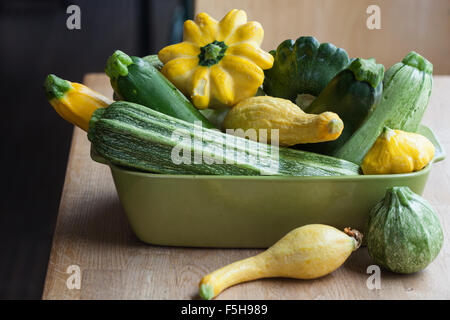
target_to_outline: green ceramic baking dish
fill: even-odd
[[[386,175],[322,177],[236,176],[169,175],[138,172],[109,164],[92,150],[91,157],[95,160],[109,165],[120,200],[127,215],[131,227],[138,238],[144,242],[151,244],[175,246],[204,247],[263,248],[268,247],[290,230],[306,224],[319,223],[331,225],[341,229],[347,226],[362,230],[370,208],[383,197],[386,188],[393,186],[409,186],[415,193],[422,194],[432,164],[418,172],[408,174]],[[436,146],[436,153],[433,163],[446,158],[443,149],[432,131],[422,125],[419,132],[428,137]]]

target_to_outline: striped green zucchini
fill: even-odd
[[[360,167],[347,161],[327,156],[285,148],[279,148],[223,133],[217,130],[209,129],[171,117],[140,105],[122,101],[118,101],[112,104],[107,108],[96,110],[91,118],[88,137],[97,152],[113,164],[145,171],[168,174],[231,175],[267,175],[314,176],[357,175]],[[171,157],[174,153],[177,157],[175,162]],[[279,149],[278,158],[275,150]],[[199,155],[203,155],[202,161]]]

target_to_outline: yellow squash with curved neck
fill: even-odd
[[[292,230],[270,248],[255,256],[235,262],[213,272],[202,278],[199,284],[199,294],[202,299],[211,299],[227,288],[239,283],[270,277],[284,277],[302,279],[313,279],[327,275],[341,266],[353,251],[357,250],[361,244],[362,234],[350,228],[345,228],[344,232],[330,226],[319,224],[311,224]]]
[[[245,99],[237,104],[229,111],[224,120],[223,125],[224,129],[239,129],[246,130],[251,129],[255,130],[255,137],[260,143],[262,139],[260,133],[267,133],[267,143],[273,142],[273,138],[278,138],[278,142],[280,146],[292,146],[297,144],[314,143],[336,140],[341,134],[344,127],[344,123],[336,113],[326,111],[319,114],[310,114],[306,113],[300,108],[289,100],[285,99],[267,96],[258,96]],[[274,136],[273,130],[278,130],[278,136]]]

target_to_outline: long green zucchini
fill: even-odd
[[[314,176],[359,175],[359,166],[347,161],[327,156],[284,148],[279,148],[223,133],[171,117],[140,105],[122,101],[111,104],[108,108],[96,110],[91,118],[88,137],[97,152],[112,163],[118,165],[150,172],[170,174],[229,175],[267,175]],[[279,149],[278,158],[275,150]]]

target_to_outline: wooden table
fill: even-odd
[[[233,249],[180,248],[145,245],[138,240],[131,231],[115,190],[109,168],[91,160],[89,154],[90,145],[83,130],[75,128],[70,154],[44,290],[43,299],[197,299],[197,285],[203,275],[230,262],[256,254],[261,250]],[[223,292],[217,299],[450,299],[450,237],[446,231],[444,246],[439,256],[425,271],[411,275],[399,275],[381,270],[381,289],[369,290],[366,284],[369,277],[367,267],[373,264],[364,248],[354,253],[340,269],[325,277],[316,280],[266,279],[238,285]],[[424,122],[434,129],[446,150],[450,150],[450,76],[436,76],[431,101]],[[445,230],[450,230],[450,160],[434,165],[424,195],[438,211]],[[87,85],[108,96],[113,95],[107,79],[103,74],[88,74],[84,80]],[[70,275],[67,271],[70,265],[78,265],[81,271],[81,289],[68,289],[66,282]]]

